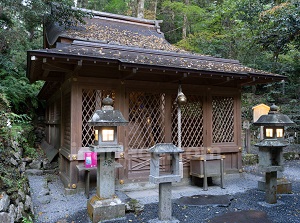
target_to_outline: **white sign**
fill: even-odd
[[[246,121],[243,121],[243,128],[245,129],[249,129],[250,128],[250,124],[248,120],[244,120]]]

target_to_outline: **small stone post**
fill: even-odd
[[[150,168],[150,172],[149,181],[152,183],[159,184],[159,204],[158,219],[153,219],[148,222],[170,222],[175,223],[180,221],[172,217],[172,193],[171,189],[172,185],[172,182],[180,182],[181,178],[179,164],[179,154],[184,151],[170,143],[160,143],[152,147],[147,151],[151,153]],[[169,174],[160,175],[159,164],[160,154],[169,154],[171,158],[171,173]]]
[[[164,183],[160,183],[159,186],[159,210],[158,214],[160,222],[161,221],[171,221],[172,219],[172,204],[171,200],[172,196],[172,192],[171,190],[172,184],[171,182],[168,182]]]

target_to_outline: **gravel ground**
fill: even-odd
[[[201,223],[209,222],[214,217],[227,213],[245,210],[251,210],[264,211],[272,222],[277,222],[296,223],[300,222],[300,160],[285,161],[285,167],[284,176],[292,182],[293,192],[292,194],[277,195],[277,203],[272,205],[265,203],[265,193],[257,190],[257,180],[263,175],[257,169],[257,165],[244,167],[245,173],[225,175],[225,189],[220,189],[219,185],[209,187],[208,191],[203,191],[201,187],[197,192],[193,191],[182,191],[178,188],[174,188],[173,193],[174,202],[173,203],[173,216],[181,222],[196,223]],[[63,186],[58,176],[49,174],[40,176],[33,175],[29,177],[35,213],[35,223],[58,223],[89,223],[91,222],[87,215],[86,208],[86,204],[87,200],[83,193],[65,196]],[[227,195],[232,199],[228,206],[219,206],[213,205],[195,206],[181,205],[176,203],[176,199],[182,196],[191,196],[196,194]],[[139,214],[127,213],[125,217],[127,219],[106,221],[112,223],[126,223],[130,222],[135,223],[147,222],[158,217],[158,207],[157,198],[150,199],[146,196],[137,200],[146,205],[143,211]],[[120,194],[120,199],[127,198],[126,194]]]
[[[73,222],[65,219],[73,219],[74,223],[87,223],[91,222],[86,214],[87,200],[83,193],[79,193],[75,195],[65,195],[63,185],[58,175],[52,174],[47,174],[43,175],[28,175],[34,209],[35,219],[35,223],[53,223],[59,222],[63,223],[68,222]],[[75,215],[77,217],[72,217]]]

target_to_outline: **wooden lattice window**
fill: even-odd
[[[128,123],[129,130],[128,145],[129,149],[144,149],[149,148],[157,143],[161,143],[165,141],[165,132],[164,121],[165,117],[164,113],[165,109],[165,95],[162,93],[156,93],[134,92],[129,92],[129,125]]]
[[[213,143],[234,142],[234,97],[213,96],[212,99],[212,136]]]
[[[108,94],[114,101],[115,94],[113,91],[109,90],[101,90],[87,89],[83,89],[82,92],[82,147],[87,147],[92,144],[93,144],[94,139],[93,128],[88,125],[88,122],[91,117],[95,111],[95,110],[100,109],[101,109],[101,105],[102,99],[106,97]]]
[[[201,96],[193,95],[187,95],[187,99],[188,99],[186,104],[181,106],[181,147],[203,147],[203,104]],[[178,145],[178,115],[177,105],[173,103],[172,114],[172,144]],[[175,101],[175,95],[172,101]]]

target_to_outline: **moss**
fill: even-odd
[[[256,154],[245,154],[244,156],[243,154],[242,161],[243,165],[253,165],[258,163],[258,155]]]
[[[287,160],[292,160],[299,159],[299,154],[295,152],[287,152],[283,154],[284,159]]]

